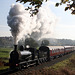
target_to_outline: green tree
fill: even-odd
[[[28,38],[26,39],[25,40],[25,48],[28,44],[30,47],[34,47],[34,48],[38,47],[38,43],[33,39],[32,38]]]
[[[41,46],[48,46],[49,45],[49,41],[47,40],[43,40],[41,44]]]

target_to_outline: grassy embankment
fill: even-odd
[[[4,63],[7,62],[8,62],[9,54],[9,53],[11,50],[11,48],[0,48],[0,70],[2,70],[8,68],[7,65],[5,68]]]
[[[56,64],[50,67],[46,67],[46,68],[34,71],[26,72],[26,75],[75,75],[75,55],[72,55],[71,57],[67,59]]]

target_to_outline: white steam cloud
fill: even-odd
[[[53,28],[56,23],[57,19],[55,15],[50,11],[50,8],[43,6],[39,9],[39,13],[36,15],[32,17],[30,17],[29,11],[25,10],[25,7],[22,5],[18,3],[18,4],[13,5],[15,4],[13,4],[10,9],[9,14],[7,18],[7,22],[11,29],[12,36],[14,37],[14,44],[17,44],[20,39],[24,37],[22,36],[27,36],[25,37],[29,36],[35,39],[36,40],[40,40],[38,39],[45,37],[43,36],[51,35],[51,34],[53,30]]]

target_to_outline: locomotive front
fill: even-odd
[[[19,62],[19,54],[17,50],[17,45],[14,45],[14,50],[10,53],[9,64],[10,68],[13,69],[16,67]]]
[[[17,45],[14,45],[14,50],[10,52],[9,64],[10,68],[10,69],[14,69],[19,66],[18,64],[23,61],[24,61],[28,60],[31,55],[31,52],[29,51],[24,50],[24,49],[21,45],[20,50],[17,50]]]

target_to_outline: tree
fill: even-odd
[[[49,45],[49,41],[47,40],[43,40],[41,44],[43,46],[48,46]]]
[[[28,44],[30,47],[34,47],[34,48],[38,47],[38,43],[33,39],[32,38],[28,38],[26,39],[25,40],[25,48]]]
[[[16,0],[17,3],[19,1],[20,3],[23,2],[24,4],[29,3],[28,8],[25,10],[30,10],[31,12],[30,11],[31,16],[36,15],[38,12],[38,10],[41,6],[44,0],[20,0]],[[65,7],[65,11],[69,9],[70,10],[72,11],[71,14],[75,14],[75,0],[60,0],[60,3],[56,3],[55,7],[56,5],[58,8],[59,5],[66,4],[68,6]],[[34,7],[34,9],[31,8]],[[45,0],[46,1],[48,0]]]
[[[65,7],[65,11],[69,10],[68,9],[72,11],[71,14],[75,14],[75,0],[61,0],[61,2],[60,3],[56,3],[57,8],[59,5],[66,4],[68,6]]]
[[[19,1],[21,4],[23,1],[24,5],[25,3],[29,3],[28,8],[25,10],[30,10],[31,12],[30,13],[32,17],[35,13],[35,16],[38,12],[38,10],[41,6],[44,0],[20,0],[16,0],[17,3]],[[34,9],[31,8],[34,7]],[[46,1],[48,0],[45,0]]]

